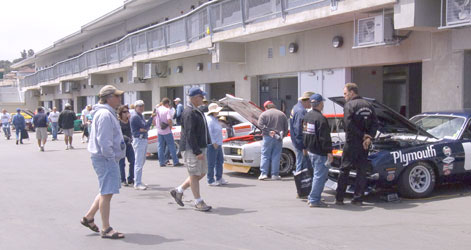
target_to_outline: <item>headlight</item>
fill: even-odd
[[[237,149],[237,155],[242,155],[242,149],[238,148],[240,149]]]

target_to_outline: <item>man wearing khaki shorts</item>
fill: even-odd
[[[44,149],[44,145],[46,144],[47,138],[47,128],[48,120],[43,108],[38,106],[37,110],[37,114],[33,116],[33,124],[36,131],[36,136],[38,143],[39,148],[43,153]]]
[[[68,103],[66,104],[65,105],[65,110],[61,112],[60,116],[59,117],[59,125],[62,129],[64,133],[65,137],[66,150],[73,149],[75,148],[72,145],[72,141],[74,129],[74,122],[77,118],[75,113],[72,109],[72,106]]]
[[[190,101],[184,110],[182,116],[182,128],[180,144],[180,148],[182,151],[184,163],[188,170],[189,176],[180,186],[170,191],[170,193],[179,206],[184,206],[182,199],[184,190],[190,186],[195,200],[195,210],[200,211],[209,211],[212,207],[207,205],[201,197],[199,182],[206,175],[208,167],[206,157],[205,158],[207,145],[211,144],[211,140],[209,134],[205,117],[203,113],[198,108],[201,104],[206,93],[197,87],[194,87],[189,90],[189,97]]]

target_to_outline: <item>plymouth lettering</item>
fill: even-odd
[[[434,145],[429,145],[426,149],[419,151],[406,153],[402,153],[402,151],[397,151],[391,152],[389,153],[393,156],[394,162],[394,164],[397,164],[398,162],[403,164],[403,166],[408,166],[409,162],[422,159],[426,159],[428,158],[437,156],[436,150],[434,149]]]

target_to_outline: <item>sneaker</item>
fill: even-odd
[[[129,186],[129,184],[125,181],[123,181],[120,183],[124,186]]]
[[[272,178],[270,179],[275,180],[281,180],[281,177],[278,175],[274,175],[270,177]]]
[[[20,144],[23,144],[23,142],[24,141],[20,140]]]
[[[16,141],[16,145],[18,145],[19,141],[17,139]]]
[[[308,203],[308,206],[312,208],[316,207],[320,208],[324,208],[328,207],[328,204],[325,203],[321,201],[320,201],[316,203]]]
[[[44,146],[41,146],[40,149],[41,152],[44,152]]]
[[[183,207],[184,205],[183,200],[182,202],[183,193],[178,192],[177,189],[172,189],[170,192],[171,195],[175,200],[177,204]]]
[[[207,205],[204,201],[203,201],[199,202],[199,203],[195,205],[195,210],[205,212],[209,211],[213,208],[212,207]]]
[[[260,180],[264,180],[268,178],[268,176],[264,174],[262,174],[257,178]]]
[[[75,148],[71,145],[70,144],[69,149],[73,149]]]
[[[134,189],[139,190],[146,190],[147,188],[147,187],[141,184],[140,185],[136,185],[135,184]]]
[[[64,150],[69,150],[69,146],[67,145],[66,144],[66,149]]]
[[[185,165],[181,163],[178,163],[173,165],[175,167],[180,167]]]
[[[342,206],[346,204],[344,202],[340,200],[336,200],[335,203],[335,205]]]
[[[223,178],[221,178],[218,182],[222,185],[226,185],[230,182],[227,181]]]
[[[129,184],[127,185],[134,185],[134,181],[131,180],[131,181],[126,182]]]
[[[215,181],[211,183],[208,183],[209,186],[219,186],[222,184],[218,181]]]

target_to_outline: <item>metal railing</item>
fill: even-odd
[[[42,82],[51,81],[61,77],[79,73],[89,69],[120,62],[136,55],[164,49],[171,47],[184,46],[203,38],[214,33],[239,27],[252,23],[273,19],[280,16],[284,18],[288,14],[335,4],[338,0],[215,0],[204,4],[189,13],[165,22],[142,29],[129,34],[117,41],[85,52],[75,57],[59,62],[48,68],[40,70],[33,74],[26,76],[20,83],[20,87],[28,87],[37,85]]]

